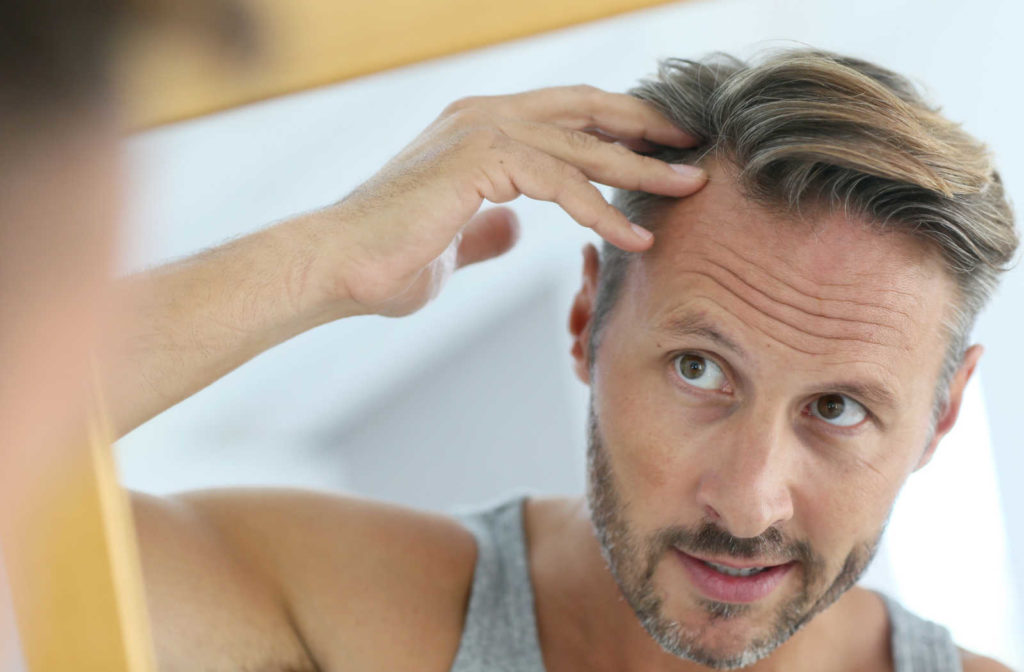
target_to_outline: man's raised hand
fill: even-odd
[[[698,140],[676,127],[651,106],[628,95],[605,92],[587,85],[544,89],[514,95],[466,98],[451,105],[413,142],[340,203],[308,216],[307,223],[317,243],[307,288],[324,304],[344,305],[344,314],[369,313],[397,316],[413,312],[435,297],[454,269],[504,253],[514,244],[518,229],[513,213],[505,207],[478,212],[484,200],[503,204],[521,195],[557,203],[577,222],[624,250],[643,251],[652,244],[651,234],[633,225],[607,201],[591,182],[676,197],[688,196],[702,187],[707,178],[700,169],[663,162],[634,152],[655,145],[691,148]]]

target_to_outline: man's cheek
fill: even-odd
[[[693,467],[694,424],[689,421],[686,413],[650,395],[619,396],[615,414],[604,417],[604,435],[618,471],[628,480],[646,488],[659,490],[672,486],[678,475],[691,471]]]
[[[892,496],[862,482],[835,480],[821,482],[828,487],[816,488],[806,497],[801,498],[800,508],[796,511],[794,523],[805,532],[814,550],[826,560],[829,575],[833,575],[840,570],[849,553],[865,544],[874,542],[885,522],[892,504]]]

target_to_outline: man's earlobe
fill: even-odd
[[[962,403],[963,393],[967,384],[972,376],[983,353],[983,347],[979,345],[973,345],[965,353],[960,366],[950,382],[948,392],[948,400],[942,409],[937,420],[933,436],[923,455],[916,466],[915,470],[922,468],[930,461],[934,454],[940,440],[946,436],[956,423]]]
[[[590,384],[590,336],[596,295],[599,265],[600,261],[597,249],[590,243],[583,248],[583,266],[581,287],[574,299],[569,313],[568,328],[572,339],[571,352],[575,372],[578,378],[586,384]]]

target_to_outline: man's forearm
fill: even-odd
[[[456,269],[501,255],[515,243],[517,227],[514,215],[505,208],[479,210],[484,203],[506,203],[521,195],[557,203],[574,219],[626,251],[641,252],[653,245],[653,234],[627,220],[590,182],[681,199],[703,188],[708,176],[700,169],[642,156],[591,136],[593,129],[629,145],[694,147],[699,140],[678,128],[654,108],[630,96],[577,85],[504,96],[466,98],[449,106],[423,133],[359,188],[331,207],[283,223],[221,247],[125,281],[126,320],[103,359],[109,407],[117,433],[123,434],[192,394],[268,348],[318,324],[354,314],[377,314],[395,317],[411,314],[433,299]]]
[[[118,437],[200,390],[267,349],[317,325],[346,315],[346,307],[337,305],[325,306],[312,273],[316,259],[315,225],[322,225],[324,214],[287,221],[192,257],[122,280],[119,331],[108,340],[110,346],[100,359],[108,409]]]

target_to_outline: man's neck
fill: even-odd
[[[643,628],[605,564],[583,500],[529,500],[525,508],[528,555],[535,596],[538,632],[547,672],[577,669],[623,672],[707,672],[710,668],[667,654]],[[841,654],[846,651],[868,651],[875,669],[885,669],[888,656],[887,620],[880,600],[870,592],[854,588],[766,658],[743,670],[759,672],[822,670],[823,660],[842,664],[834,669],[865,669]]]

